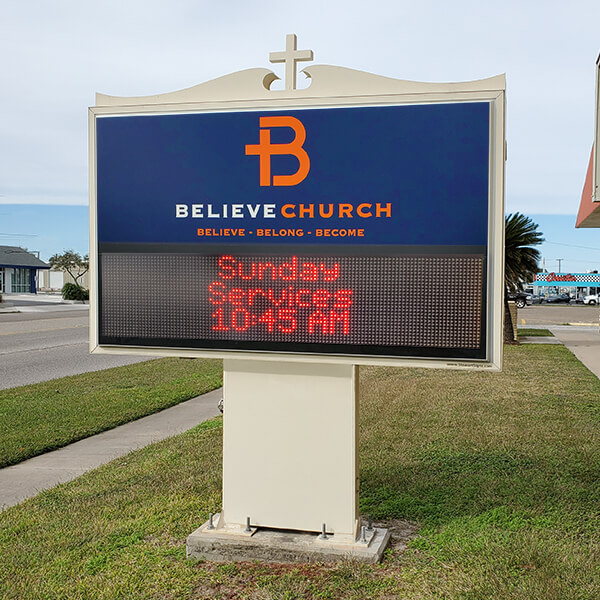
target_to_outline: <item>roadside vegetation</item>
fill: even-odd
[[[158,411],[214,389],[222,385],[222,362],[215,360],[165,358],[94,372],[56,379],[49,381],[0,391],[0,467],[4,467]]]
[[[518,328],[517,332],[519,337],[554,337],[553,333],[549,330],[540,328],[541,329],[533,328]]]
[[[504,283],[505,287],[504,302],[504,342],[508,344],[515,344],[516,330],[517,324],[513,322],[508,303],[508,294],[519,292],[526,283],[532,282],[538,269],[538,263],[541,257],[540,252],[535,247],[544,241],[542,233],[538,231],[538,225],[530,218],[518,212],[517,213],[505,215],[505,262]]]
[[[600,382],[562,346],[546,345],[506,346],[505,370],[500,374],[371,367],[361,369],[361,511],[398,530],[415,532],[405,551],[399,544],[387,551],[381,565],[337,564],[272,565],[195,562],[185,559],[185,537],[220,509],[222,434],[221,419],[209,421],[181,435],[143,449],[0,513],[0,594],[5,600],[76,599],[278,599],[535,600],[592,600],[600,597]]]
[[[52,269],[66,272],[72,278],[73,282],[66,282],[61,291],[62,295],[65,300],[85,301],[89,300],[89,291],[82,286],[80,281],[89,270],[89,255],[82,255],[72,250],[68,250],[60,254],[56,254],[50,257],[49,262]]]

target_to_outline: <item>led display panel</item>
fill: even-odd
[[[385,353],[393,355],[417,352],[427,355],[477,357],[481,355],[482,325],[481,291],[484,273],[484,258],[480,255],[446,255],[385,257],[333,256],[259,256],[108,253],[102,256],[101,270],[103,275],[101,337],[104,343],[121,343],[224,348],[234,349],[241,347],[274,350],[332,351],[373,354]],[[439,282],[446,277],[452,281],[443,294],[437,293]]]
[[[199,349],[226,353],[233,351],[342,356],[396,357],[485,360],[488,354],[486,307],[490,206],[491,102],[455,102],[431,104],[103,116],[95,118],[98,309],[98,344],[107,347]]]

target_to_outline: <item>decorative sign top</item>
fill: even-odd
[[[285,90],[296,90],[296,63],[302,61],[314,61],[313,50],[297,50],[297,38],[295,34],[288,34],[286,37],[286,51],[271,52],[269,56],[270,63],[285,63]]]

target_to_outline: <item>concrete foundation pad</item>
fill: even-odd
[[[208,530],[208,521],[187,537],[186,549],[188,557],[220,562],[239,561],[279,562],[287,563],[332,562],[348,559],[368,563],[375,563],[380,560],[390,538],[390,532],[386,529],[374,528],[366,533],[367,542],[358,542],[351,544],[337,542],[335,536],[329,534],[326,540],[319,539],[318,533],[257,528],[251,535],[245,534],[241,531],[229,531],[222,529]]]

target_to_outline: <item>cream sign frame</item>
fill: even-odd
[[[90,226],[92,288],[90,292],[91,310],[90,352],[160,356],[219,357],[231,359],[267,360],[313,363],[391,365],[442,368],[500,370],[502,362],[502,313],[504,257],[505,79],[503,75],[472,82],[443,84],[403,81],[340,67],[314,65],[302,70],[312,81],[308,89],[275,91],[269,89],[276,77],[269,69],[251,69],[235,73],[177,92],[137,98],[117,97],[97,94],[96,104],[89,112]],[[300,110],[318,108],[409,106],[487,102],[490,107],[489,185],[488,204],[487,275],[485,324],[486,340],[485,358],[481,360],[369,356],[348,356],[333,354],[289,354],[277,352],[256,352],[233,350],[214,350],[172,347],[123,346],[100,343],[99,326],[99,280],[97,160],[97,125],[99,120],[109,117],[157,115],[177,115],[239,111],[253,111]]]

